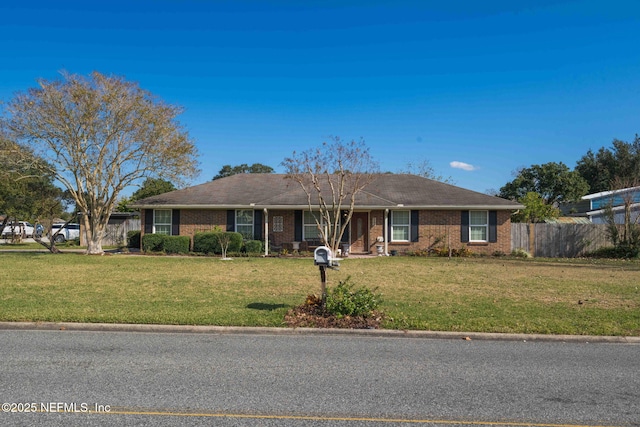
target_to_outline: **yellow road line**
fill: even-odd
[[[97,414],[158,416],[193,417],[229,418],[256,419],[294,420],[315,421],[342,421],[392,423],[421,424],[437,424],[471,426],[495,426],[518,427],[618,427],[620,426],[602,425],[568,424],[546,423],[513,422],[509,421],[478,421],[456,420],[428,419],[419,419],[364,417],[337,417],[290,415],[271,415],[249,414],[194,412],[165,411],[155,410],[138,410],[123,408],[111,408],[110,412],[98,412],[90,411],[90,413]]]

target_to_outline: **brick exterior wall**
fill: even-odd
[[[497,242],[491,243],[461,242],[461,211],[449,211],[421,210],[419,214],[419,237],[417,242],[388,242],[388,251],[395,250],[399,253],[432,248],[449,247],[456,249],[466,247],[474,253],[489,255],[497,251],[508,254],[511,250],[511,234],[510,211],[497,211]],[[370,216],[370,234],[370,252],[375,253],[376,238],[384,235],[384,211],[371,211]],[[389,226],[391,226],[391,213],[389,213]]]
[[[209,232],[214,231],[216,227],[223,231],[226,231],[227,225],[227,210],[221,210],[189,209],[182,209],[180,215],[180,235],[187,235],[193,238],[194,234],[200,232]]]
[[[511,234],[510,211],[497,211],[497,242],[491,243],[461,242],[461,211],[450,211],[424,210],[419,212],[419,240],[415,242],[388,243],[388,251],[395,250],[399,253],[423,249],[436,248],[445,246],[454,249],[466,247],[474,253],[489,255],[497,251],[507,253],[511,252]],[[212,231],[217,227],[226,231],[227,210],[182,209],[180,215],[180,235],[186,235],[192,237],[198,232],[205,232]],[[269,218],[269,239],[272,246],[286,246],[295,240],[294,219],[294,210],[270,210],[268,214]],[[370,211],[369,218],[369,252],[376,253],[377,237],[384,236],[384,210]],[[283,231],[274,230],[274,217],[282,217]],[[142,212],[142,230],[144,230],[144,212]],[[389,212],[389,227],[391,219]]]
[[[294,210],[284,211],[275,210],[268,213],[269,219],[269,238],[271,246],[282,246],[285,244],[295,241],[294,216]],[[282,217],[283,231],[275,231],[274,225],[275,217]]]

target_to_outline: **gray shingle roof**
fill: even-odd
[[[287,179],[284,174],[239,174],[187,188],[139,200],[132,207],[141,209],[158,208],[239,208],[243,207],[260,208],[304,208],[308,206],[306,195],[297,182]],[[419,209],[483,209],[512,210],[524,208],[519,204],[511,201],[462,188],[414,175],[404,174],[380,174],[356,197],[356,207],[360,209],[391,208],[400,206]]]

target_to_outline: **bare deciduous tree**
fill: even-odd
[[[622,217],[622,223],[618,224],[616,220],[616,215],[614,211],[614,200],[616,196],[612,196],[610,203],[604,208],[605,212],[605,218],[608,234],[616,248],[623,249],[635,257],[640,249],[640,214],[634,211],[640,191],[640,186],[637,178],[621,178],[617,177],[612,180],[614,191],[621,190],[625,190],[618,195],[621,201]]]
[[[297,182],[307,195],[309,210],[315,213],[314,217],[323,243],[332,249],[335,254],[352,217],[357,195],[370,183],[374,180],[379,167],[370,154],[369,149],[362,139],[357,141],[346,142],[335,136],[330,142],[325,142],[319,147],[298,153],[294,152],[292,157],[285,159],[282,164],[286,169],[287,178]]]
[[[287,177],[300,185],[307,197],[308,207],[315,221],[321,240],[336,254],[340,243],[352,217],[357,195],[374,180],[379,167],[373,159],[363,139],[346,142],[338,137],[333,137],[330,142],[324,142],[321,146],[298,153],[294,152],[292,157],[285,159],[282,164],[285,168]],[[326,300],[326,278],[325,267],[320,266],[321,282],[321,298],[324,304]]]
[[[1,120],[2,126],[13,139],[26,145],[53,167],[53,175],[71,194],[82,216],[82,223],[87,242],[87,254],[103,254],[102,241],[108,220],[122,190],[146,177],[160,177],[179,182],[180,178],[194,174],[196,170],[196,148],[176,119],[182,108],[166,104],[138,86],[121,78],[94,72],[88,76],[63,73],[61,79],[51,81],[39,80],[39,86],[17,95],[6,104]]]
[[[398,173],[410,174],[419,176],[430,179],[449,184],[455,185],[455,182],[451,176],[447,177],[437,173],[431,164],[428,160],[424,160],[418,163],[408,162],[405,169],[402,170]]]

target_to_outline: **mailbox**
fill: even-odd
[[[314,265],[323,266],[330,266],[332,261],[332,254],[331,249],[325,246],[318,246],[314,251]]]

